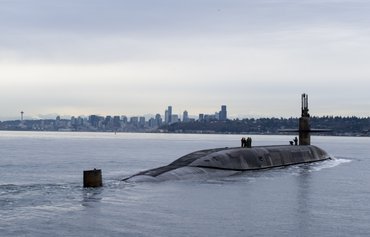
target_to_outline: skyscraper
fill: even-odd
[[[172,106],[168,106],[167,110],[165,110],[165,124],[170,124],[172,121],[171,122],[172,118]]]
[[[219,113],[219,120],[222,121],[226,121],[227,119],[227,114],[226,105],[222,105],[221,107],[221,111]]]
[[[171,123],[172,121],[172,106],[168,106],[168,123]]]
[[[203,121],[204,119],[204,114],[199,114],[198,121]]]
[[[186,110],[183,112],[183,117],[182,121],[185,122],[189,122],[189,118],[188,113]]]
[[[179,116],[177,114],[173,114],[171,118],[171,120],[170,124],[176,123],[179,122]]]
[[[155,118],[156,126],[158,126],[158,127],[162,125],[162,119],[160,115],[161,114],[156,114]]]

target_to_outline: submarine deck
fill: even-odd
[[[241,171],[263,169],[289,165],[296,164],[313,162],[328,159],[331,157],[323,150],[313,145],[295,146],[289,145],[273,145],[269,146],[255,146],[251,148],[231,147],[218,148],[201,150],[193,152],[179,158],[168,165],[140,172],[122,180],[127,180],[135,176],[142,175],[155,177],[167,172],[186,166],[202,168],[206,168]]]

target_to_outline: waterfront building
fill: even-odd
[[[82,126],[87,124],[87,119],[80,116],[77,118],[77,124],[78,126]]]
[[[205,120],[204,119],[204,114],[199,114],[198,120],[201,121]]]
[[[156,121],[156,119],[154,118],[150,118],[148,121],[148,125],[150,128],[154,128],[158,127]]]
[[[96,127],[96,128],[100,127],[101,121],[104,120],[104,117],[103,117],[96,115],[90,115],[89,118],[89,120],[88,120],[92,127]]]
[[[170,124],[171,124],[175,123],[180,122],[179,117],[177,114],[173,114],[171,117],[171,121]]]
[[[104,120],[103,125],[105,128],[106,129],[112,129],[113,127],[113,120],[112,116],[106,116]]]
[[[73,127],[77,127],[77,119],[73,116],[72,115],[70,122],[71,126]]]
[[[128,119],[127,116],[122,115],[121,118],[123,124],[127,124],[128,123]]]
[[[163,122],[160,114],[156,114],[155,119],[156,126],[158,126],[158,127],[162,125],[162,121]]]
[[[121,123],[120,116],[114,116],[113,119],[113,127],[116,129],[121,128]]]
[[[139,126],[143,128],[144,127],[145,127],[146,120],[145,117],[139,117]]]
[[[212,115],[206,114],[205,116],[204,114],[203,120],[208,122],[211,121],[217,120],[216,115],[217,114]]]
[[[130,117],[130,124],[135,125],[133,126],[137,126],[139,123],[139,118],[135,116],[136,117]]]
[[[215,120],[220,120],[220,113],[219,112],[215,112],[214,116]]]

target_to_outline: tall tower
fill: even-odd
[[[172,106],[168,106],[167,112],[168,120],[168,124],[171,124],[172,122]]]
[[[23,121],[23,117],[24,113],[25,112],[21,111],[21,121]]]
[[[221,107],[221,111],[219,113],[219,120],[224,121],[228,120],[227,119],[227,114],[226,105],[222,105]]]
[[[168,110],[165,110],[165,112],[164,119],[165,119],[164,123],[167,124],[169,123],[168,112]]]
[[[301,99],[302,97],[301,105],[302,113],[300,118],[299,119],[299,145],[309,145],[311,144],[310,139],[310,116],[308,112],[309,111],[308,106],[308,95],[303,93]]]
[[[189,118],[188,113],[186,110],[183,112],[183,122],[189,122]]]

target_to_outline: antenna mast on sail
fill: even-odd
[[[309,145],[311,144],[310,140],[310,116],[308,112],[309,111],[308,106],[308,95],[304,93],[301,98],[302,98],[302,113],[300,118],[299,119],[299,145]]]

